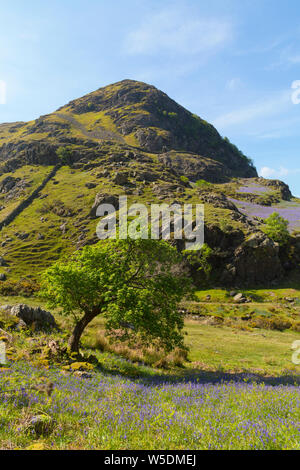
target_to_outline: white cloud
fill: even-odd
[[[280,178],[285,177],[292,174],[299,173],[300,173],[300,169],[288,169],[284,167],[279,167],[281,168],[277,169],[266,167],[262,167],[259,172],[259,176],[266,178]]]
[[[199,54],[205,54],[213,52],[221,47],[231,39],[233,34],[233,28],[231,22],[226,19],[194,17],[179,10],[162,10],[161,12],[149,18],[139,27],[136,30],[129,33],[125,41],[124,48],[124,52],[132,55],[141,54],[150,55],[164,52],[191,56]]]
[[[291,100],[290,91],[284,91],[279,93],[271,98],[260,101],[220,116],[213,120],[214,126],[224,129],[246,123],[257,119],[275,115],[283,112],[291,107]]]
[[[279,171],[273,168],[266,167],[262,167],[259,172],[259,176],[266,178],[278,178],[286,176],[289,174],[289,170],[283,167],[280,167]]]

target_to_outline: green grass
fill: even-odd
[[[66,356],[57,362],[49,361],[46,347],[50,339],[65,344],[72,326],[70,320],[54,311],[55,317],[62,331],[47,333],[30,330],[13,332],[14,342],[8,350],[10,361],[6,367],[0,369],[0,449],[108,449],[112,450],[141,449],[299,449],[299,429],[295,425],[299,420],[299,389],[294,385],[300,378],[300,367],[292,364],[292,343],[300,338],[299,333],[288,331],[281,332],[258,329],[244,331],[234,326],[213,326],[188,318],[185,322],[186,344],[189,348],[188,360],[179,367],[171,364],[163,369],[146,364],[147,358],[153,364],[153,357],[143,357],[138,347],[130,357],[126,348],[119,351],[119,355],[103,350],[103,342],[97,342],[97,335],[103,331],[103,319],[97,318],[87,329],[83,338],[82,361],[90,360],[92,353],[94,366],[89,378],[81,378],[64,366],[79,360]],[[0,297],[0,304],[24,303],[46,307],[40,298]],[[30,422],[33,418],[41,414],[49,426],[39,433]],[[50,397],[43,392],[43,385],[52,382],[55,389]]]
[[[221,324],[217,326],[211,326],[209,321],[187,319],[185,321],[185,343],[189,349],[187,362],[185,356],[179,352],[166,358],[170,368],[174,368],[174,361],[182,364],[183,368],[180,373],[185,375],[197,370],[230,372],[251,372],[264,375],[278,376],[288,374],[300,374],[300,368],[292,363],[292,352],[291,347],[294,341],[300,340],[300,336],[298,332],[288,330],[282,331],[243,327],[238,321],[231,321],[231,325]],[[152,365],[161,361],[164,356],[162,352],[155,351],[150,349],[143,351],[141,347],[137,345],[135,349],[131,350],[122,344],[109,346],[104,337],[104,323],[102,318],[96,318],[87,329],[84,335],[83,343],[88,350],[100,351],[104,349],[116,352],[126,358],[140,362],[147,362]]]
[[[195,292],[199,301],[204,302],[233,303],[234,301],[233,297],[229,296],[231,291],[235,291],[238,293],[243,293],[246,297],[250,297],[254,302],[281,303],[287,303],[286,298],[300,299],[300,288],[285,287],[273,287],[268,289],[264,288],[246,289],[230,289],[230,290],[222,288],[206,289]],[[207,300],[207,296],[211,296],[209,300]]]
[[[259,329],[255,329],[252,331],[243,331],[230,327],[217,327],[200,324],[196,321],[187,321],[185,330],[187,331],[186,343],[190,350],[189,356],[191,363],[186,367],[191,368],[221,371],[227,372],[238,371],[245,371],[271,375],[291,374],[300,373],[300,368],[292,363],[292,352],[291,347],[293,342],[300,339],[300,334],[288,331],[282,332]]]

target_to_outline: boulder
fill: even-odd
[[[92,189],[96,187],[97,185],[95,183],[89,182],[84,185],[89,189]]]
[[[113,178],[113,182],[117,185],[122,185],[127,184],[128,180],[128,174],[126,173],[121,173],[117,172]]]
[[[6,266],[7,264],[5,260],[1,255],[0,257],[0,266]]]
[[[110,204],[114,206],[116,211],[119,209],[119,200],[117,196],[98,193],[95,198],[95,200],[90,213],[90,217],[95,218],[96,218],[96,212],[99,205],[106,204]]]
[[[12,307],[10,311],[10,314],[18,318],[24,322],[28,326],[34,324],[38,327],[43,328],[56,327],[56,323],[53,315],[49,312],[44,310],[39,307],[31,307],[27,305],[23,304],[19,304]]]
[[[240,294],[235,295],[233,299],[235,302],[240,303],[246,303],[247,300],[242,293],[238,293]]]

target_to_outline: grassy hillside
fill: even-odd
[[[27,123],[0,124],[0,257],[5,260],[0,263],[0,273],[6,276],[8,282],[27,278],[38,281],[41,272],[55,260],[85,245],[97,241],[95,234],[97,222],[90,214],[95,199],[127,194],[129,203],[189,203],[205,205],[205,240],[211,249],[212,277],[209,284],[238,285],[276,282],[297,269],[300,262],[300,247],[296,230],[300,228],[299,201],[293,198],[288,188],[283,182],[260,179],[250,160],[226,139],[222,138],[214,127],[201,118],[192,114],[153,86],[130,80],[124,80],[72,101],[55,112]],[[288,248],[279,252],[276,245],[264,237],[261,231],[265,216],[276,210],[289,220],[292,237]],[[191,269],[195,282],[202,285],[205,280],[198,270],[200,261],[194,260]],[[8,291],[1,282],[0,293]]]

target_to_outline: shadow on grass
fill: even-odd
[[[263,384],[273,386],[287,385],[300,386],[300,372],[295,374],[285,374],[277,376],[264,375],[252,372],[233,372],[211,371],[206,371],[198,369],[193,369],[187,370],[183,368],[180,370],[156,372],[152,369],[148,372],[145,370],[142,371],[132,363],[127,363],[131,365],[130,369],[136,367],[133,374],[130,370],[124,371],[100,365],[99,370],[104,374],[121,376],[133,381],[137,381],[146,385],[175,384],[193,383],[194,384],[215,384],[230,383],[243,384],[250,383]]]

